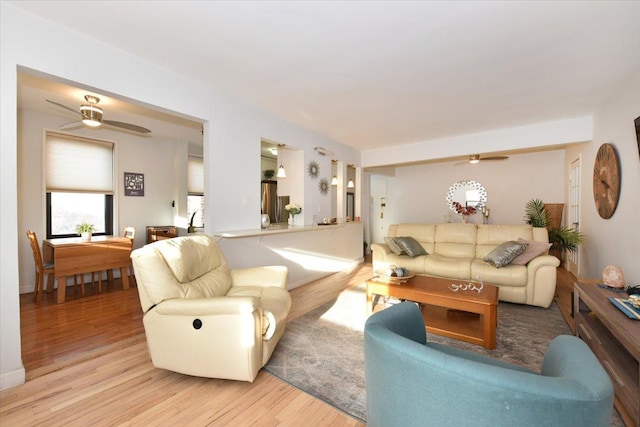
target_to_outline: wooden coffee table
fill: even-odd
[[[496,345],[498,286],[485,283],[481,292],[470,290],[465,290],[452,291],[449,286],[453,284],[465,284],[465,281],[449,279],[444,279],[427,276],[417,276],[402,284],[388,283],[377,276],[366,281],[367,289],[367,312],[371,313],[376,303],[374,296],[384,296],[417,302],[425,305],[421,308],[427,332],[436,334],[483,346],[488,349],[494,349]]]

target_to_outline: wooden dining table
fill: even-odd
[[[129,288],[128,268],[131,263],[130,256],[132,248],[132,240],[126,237],[108,236],[92,236],[91,241],[85,241],[78,237],[48,239],[43,241],[43,262],[54,264],[54,273],[58,283],[57,303],[64,303],[66,294],[67,277],[79,274],[107,271],[108,281],[113,281],[113,269],[119,269],[124,290]],[[46,289],[50,292],[54,289]]]

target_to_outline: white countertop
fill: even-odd
[[[315,225],[293,226],[285,224],[273,224],[265,229],[255,229],[226,231],[218,231],[212,233],[215,237],[228,238],[257,237],[268,235],[302,232],[329,230],[362,223],[358,222],[349,222],[347,223],[329,224]]]

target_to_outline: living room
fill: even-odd
[[[446,211],[444,200],[449,186],[459,180],[474,179],[487,186],[492,223],[521,223],[525,201],[537,196],[548,202],[566,202],[568,164],[579,157],[582,162],[580,227],[588,238],[581,249],[581,277],[598,278],[608,264],[620,264],[630,284],[640,282],[640,266],[635,262],[640,249],[637,239],[629,238],[629,227],[640,207],[636,189],[640,187],[640,167],[633,123],[640,110],[640,78],[637,72],[624,75],[611,87],[597,108],[547,120],[494,130],[484,129],[462,136],[454,148],[451,137],[435,138],[435,143],[406,144],[399,147],[356,150],[321,134],[276,118],[193,78],[177,74],[164,67],[27,12],[7,2],[2,2],[2,116],[2,260],[1,311],[2,321],[2,389],[22,382],[20,346],[18,242],[24,239],[24,230],[16,228],[20,214],[17,208],[20,195],[16,176],[17,128],[16,98],[18,70],[23,67],[67,79],[195,118],[205,124],[205,156],[210,163],[208,182],[226,182],[227,186],[210,186],[208,194],[227,208],[211,211],[207,219],[211,232],[259,227],[257,209],[246,209],[241,202],[243,196],[259,200],[254,176],[238,172],[238,165],[258,166],[260,138],[298,145],[310,159],[315,146],[325,147],[359,168],[363,182],[368,175],[365,169],[397,164],[394,178],[386,178],[389,210],[385,211],[385,222],[441,222]],[[601,219],[593,206],[591,170],[597,149],[604,142],[612,142],[618,150],[623,177],[620,201],[615,215],[609,220]],[[453,166],[471,152],[506,153],[510,158],[503,163]],[[311,223],[316,206],[327,202],[308,191],[305,195],[305,223]],[[360,215],[364,223],[370,219],[368,194],[363,189]],[[500,184],[499,175],[510,185],[521,170],[527,171],[516,188]],[[415,200],[406,190],[407,186],[420,194]],[[404,165],[418,160],[431,163],[424,165]],[[585,67],[599,59],[585,57]],[[535,194],[527,194],[524,189],[529,189],[539,187]],[[400,211],[400,206],[412,205],[412,210]],[[436,209],[429,209],[431,202],[438,205]]]

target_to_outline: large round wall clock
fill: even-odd
[[[593,192],[596,208],[600,216],[605,219],[611,218],[617,207],[620,194],[620,183],[621,179],[620,170],[620,165],[617,153],[613,145],[606,143],[600,146],[596,156],[593,172]]]

